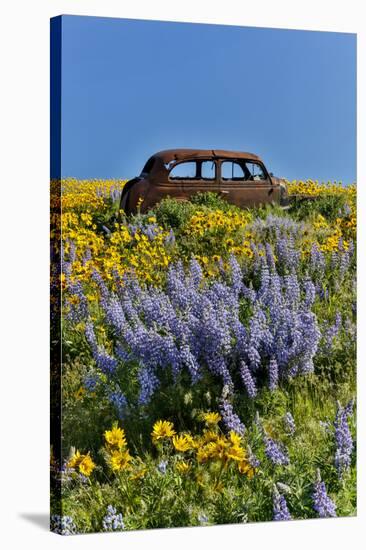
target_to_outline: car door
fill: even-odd
[[[238,159],[222,159],[220,163],[220,192],[227,201],[241,207],[254,206],[278,201],[277,191],[265,169],[261,163],[248,160]]]
[[[182,196],[187,199],[198,192],[219,192],[219,185],[216,161],[212,159],[195,159],[197,160],[180,162],[173,167],[169,174],[169,180],[172,184],[176,184],[180,188]]]

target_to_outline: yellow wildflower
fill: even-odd
[[[85,393],[85,389],[82,387],[80,387],[77,391],[76,393],[75,391],[75,399],[78,400],[82,399]]]
[[[70,459],[67,464],[67,468],[71,468],[76,469],[81,461],[83,457],[78,450],[74,453],[74,454]]]
[[[177,435],[172,438],[173,445],[175,449],[179,452],[185,452],[191,449],[191,445],[187,438],[183,435]]]
[[[89,477],[95,467],[95,464],[91,458],[89,453],[86,455],[82,454],[77,450],[68,462],[67,464],[67,468],[71,468],[76,470],[78,468],[80,473],[88,477]]]
[[[113,450],[109,458],[110,465],[113,471],[121,471],[126,469],[129,468],[130,462],[131,462],[132,458],[128,450],[126,450],[122,452],[119,450]]]
[[[89,477],[96,466],[89,454],[89,452],[86,456],[85,454],[79,464],[79,472],[85,476]]]
[[[226,454],[227,454],[227,458],[240,462],[244,460],[246,455],[244,450],[242,447],[235,445],[229,447]]]
[[[155,444],[159,441],[166,438],[172,438],[176,433],[174,429],[174,426],[172,422],[159,420],[154,424],[152,434],[151,432],[152,439]]]
[[[245,474],[246,474],[249,479],[251,479],[254,475],[255,471],[253,467],[250,464],[250,463],[245,460],[238,462],[238,469],[240,473]]]
[[[204,420],[207,425],[216,425],[222,419],[219,413],[215,412],[207,412],[202,415],[202,419]]]
[[[201,439],[202,443],[208,443],[213,441],[217,441],[217,440],[219,437],[218,433],[212,430],[204,430],[203,435],[202,433]]]
[[[189,472],[190,468],[191,468],[190,464],[184,461],[183,461],[176,463],[176,468],[179,473],[183,475]]]
[[[233,431],[230,431],[229,436],[230,442],[231,442],[233,446],[240,446],[242,441],[242,440],[241,436],[237,433]]]
[[[109,445],[112,447],[115,447],[121,450],[121,449],[125,448],[127,444],[124,430],[114,425],[111,430],[109,430],[105,431],[104,436],[107,443]]]

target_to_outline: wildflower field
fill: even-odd
[[[60,375],[59,421],[61,426],[61,449],[51,448],[51,530],[63,534],[356,515],[356,185],[289,181],[289,193],[311,195],[311,200],[297,200],[287,212],[275,206],[242,210],[211,194],[198,194],[184,204],[168,198],[148,213],[126,217],[118,208],[124,181],[81,181],[68,179],[61,182],[61,193],[51,193],[52,254],[61,256],[61,273],[55,261],[51,268],[51,290],[61,287],[60,301],[54,291],[51,313],[56,320],[61,306],[62,375],[55,364],[51,373],[54,380]]]

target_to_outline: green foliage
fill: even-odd
[[[319,214],[329,221],[334,222],[342,211],[347,203],[346,196],[339,194],[320,195],[314,198],[298,199],[292,203],[291,213],[296,219],[303,220],[310,218],[315,215]]]
[[[239,208],[227,202],[220,194],[212,192],[198,192],[192,196],[190,200],[192,204],[202,207],[203,206],[213,210],[218,209],[225,211],[231,210],[238,211]]]
[[[157,222],[165,228],[180,229],[189,219],[193,214],[196,208],[190,201],[178,201],[168,197],[168,198],[162,200],[154,209],[153,214],[156,216]]]

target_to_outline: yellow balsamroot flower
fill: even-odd
[[[229,447],[226,453],[227,458],[230,459],[240,462],[244,460],[246,456],[246,454],[243,448],[239,446],[235,445]]]
[[[177,435],[172,438],[173,445],[176,451],[181,452],[185,452],[191,449],[191,445],[187,438],[183,435]]]
[[[319,213],[313,223],[313,226],[316,230],[326,228],[328,227],[328,224],[324,217],[320,214]]]
[[[176,433],[174,429],[174,426],[172,422],[159,420],[154,424],[152,434],[151,432],[152,439],[154,444],[158,443],[161,439],[172,438]]]
[[[85,455],[79,464],[79,472],[85,476],[89,477],[96,466],[89,454]]]
[[[78,400],[82,399],[85,393],[86,393],[84,388],[82,387],[80,387],[75,393],[74,395],[76,400]]]
[[[255,470],[250,464],[250,463],[245,460],[244,460],[238,463],[238,469],[240,473],[247,475],[248,478],[250,479],[254,476]]]
[[[84,455],[81,455],[79,451],[77,450],[73,456],[70,459],[67,464],[67,468],[71,468],[76,469],[78,466]]]
[[[216,441],[218,440],[219,436],[217,432],[212,430],[204,430],[204,431],[201,437],[201,441],[203,444]]]
[[[202,415],[202,420],[204,420],[207,425],[216,425],[222,418],[220,414],[216,412],[207,412]]]
[[[204,462],[210,459],[216,459],[225,461],[226,459],[227,443],[222,436],[215,441],[209,443],[197,451],[197,458],[198,462]]]
[[[61,179],[61,200],[63,211],[70,209],[86,209],[86,207],[91,210],[102,210],[108,205],[104,198],[108,198],[112,192],[121,192],[127,180],[78,180],[74,178]],[[57,189],[54,194],[57,197],[59,191]],[[52,181],[51,188],[52,190]]]
[[[176,469],[179,473],[183,475],[189,472],[191,468],[190,464],[184,461],[183,461],[176,463]]]
[[[89,453],[86,455],[82,454],[77,450],[68,462],[66,468],[79,469],[79,472],[88,477],[89,477],[95,467],[95,464],[91,458]]]
[[[110,465],[113,471],[121,471],[125,470],[130,467],[130,463],[132,458],[128,450],[121,451],[119,450],[113,450],[110,455],[109,460]]]
[[[109,430],[105,431],[104,436],[107,444],[112,447],[115,447],[120,450],[126,447],[127,444],[124,430],[114,425],[111,430]]]
[[[206,445],[205,447],[200,447],[197,451],[196,457],[199,464],[201,464],[207,461],[210,457],[209,449],[208,449]]]
[[[242,440],[241,436],[237,433],[233,431],[230,431],[229,436],[230,441],[233,446],[240,446],[242,442]]]
[[[199,442],[196,437],[195,439],[190,433],[188,433],[185,432],[180,435],[184,436],[190,446],[191,449],[197,449],[199,446]]]

